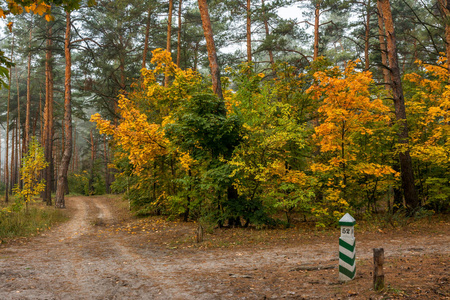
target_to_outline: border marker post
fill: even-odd
[[[356,254],[354,232],[354,226],[356,222],[354,218],[350,214],[346,213],[339,221],[339,224],[341,228],[341,235],[339,239],[339,281],[349,281],[355,278],[356,272]]]

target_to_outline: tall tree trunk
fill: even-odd
[[[251,38],[251,0],[247,0],[246,13],[246,28],[247,48],[247,62],[250,63],[252,62],[252,57]]]
[[[64,149],[58,174],[57,186],[55,202],[55,206],[58,208],[65,208],[65,201],[64,196],[66,192],[67,175],[72,154],[72,121],[71,98],[71,63],[70,40],[71,19],[70,12],[66,12],[66,26],[64,50],[65,56],[65,89],[64,112]]]
[[[173,4],[173,0],[169,0],[169,10],[168,15],[167,34],[166,49],[170,54],[171,50],[171,44],[172,24]],[[166,73],[165,75],[164,80],[164,85],[167,86],[168,86],[169,82],[169,77]]]
[[[93,131],[93,128],[91,128],[90,133],[91,154],[90,167],[90,175],[88,184],[89,190],[89,191],[92,195],[94,193],[94,189],[93,185],[94,181],[94,170],[95,154],[96,150],[95,147]]]
[[[153,6],[149,5],[147,16],[146,24],[145,37],[144,43],[143,56],[142,68],[146,68],[146,62],[148,50],[149,42],[149,38],[151,19],[152,11],[152,7]]]
[[[270,36],[270,34],[268,22],[268,18],[266,14],[265,8],[265,4],[264,0],[261,0],[262,10],[262,14],[264,23],[265,33],[266,38],[267,40]],[[269,47],[268,51],[269,57],[269,61],[273,69],[274,69],[275,66],[273,52],[271,48]]]
[[[319,54],[319,36],[320,16],[320,2],[319,0],[316,4],[315,9],[315,14],[314,33],[314,50],[313,59],[315,60],[318,58]]]
[[[180,69],[181,67],[180,65],[181,61],[181,36],[182,18],[182,0],[179,0],[178,15],[178,24],[177,43],[177,65]]]
[[[2,146],[0,143],[0,183],[5,181],[3,181],[2,172],[2,153],[1,148],[2,150]],[[0,127],[0,142],[2,139],[2,130]]]
[[[104,156],[105,174],[105,189],[107,194],[110,194],[110,184],[111,186],[110,179],[110,174],[108,164],[109,166],[109,154],[107,142],[106,135],[104,135]]]
[[[15,146],[16,134],[15,125],[12,129],[12,140],[11,151],[10,170],[10,175],[11,173],[10,180],[10,185],[9,183],[10,188],[9,192],[11,193],[12,189],[14,185],[15,177],[15,171],[14,173],[15,167]]]
[[[382,70],[384,83],[387,90],[391,89],[391,80],[388,63],[387,56],[387,50],[385,38],[385,34],[383,18],[382,13],[381,5],[380,1],[377,2],[378,14],[378,32],[380,48],[382,64],[381,68]]]
[[[365,71],[368,71],[370,66],[369,55],[369,49],[370,43],[369,45],[370,33],[370,15],[371,17],[370,5],[371,1],[369,0],[368,0],[366,6],[366,15],[365,34],[365,47],[364,51],[365,61]]]
[[[413,210],[417,208],[420,204],[416,190],[412,163],[408,147],[408,129],[403,91],[400,72],[398,63],[398,59],[396,45],[396,41],[390,3],[389,0],[379,0],[386,32],[387,44],[387,51],[391,77],[396,119],[400,126],[398,134],[399,138],[399,142],[401,150],[399,154],[399,159],[401,171],[402,186],[403,188],[405,200],[408,209]]]
[[[73,156],[71,166],[71,172],[73,173],[75,172],[76,158],[76,136],[77,138],[76,129],[76,124],[73,124]]]
[[[6,133],[5,166],[5,202],[8,203],[9,201],[9,184],[10,180],[9,171],[9,132],[10,128],[9,123],[10,115],[10,111],[11,89],[11,85],[12,81],[11,78],[12,76],[10,75],[9,78],[8,94],[7,101],[7,112],[6,129]],[[13,61],[14,47],[14,33],[12,36],[11,51],[11,55],[10,59],[11,63]],[[11,74],[12,69],[10,66],[9,71],[9,75],[10,73]]]
[[[26,108],[25,129],[25,142],[23,146],[24,148],[24,152],[26,153],[28,149],[29,139],[30,139],[29,135],[30,129],[30,118],[31,96],[31,57],[32,59],[31,50],[32,34],[33,24],[33,20],[32,18],[30,22],[29,37],[29,43],[27,66],[27,97]]]
[[[199,47],[199,43],[198,41],[195,45],[194,50],[194,60],[193,71],[197,71],[198,65],[198,57]]]
[[[16,154],[15,152],[14,169],[14,184],[18,184],[20,180],[19,170],[20,160],[20,137],[20,131],[21,123],[20,125],[21,119],[20,94],[19,75],[17,65],[15,69],[16,70],[16,74],[17,96],[17,110],[16,129],[15,127],[16,133],[15,148]]]
[[[450,6],[450,1],[448,0],[439,0],[439,5],[441,13],[445,26],[445,36],[446,52],[446,56],[448,60],[447,62],[447,66],[450,73],[450,61],[449,63],[450,57]]]
[[[50,25],[48,29],[48,34],[46,56],[46,71],[45,69],[46,77],[46,95],[45,104],[44,127],[44,135],[45,159],[49,164],[44,170],[44,176],[46,183],[44,194],[44,200],[48,205],[52,205],[51,193],[52,191],[53,155],[52,150],[53,152],[53,84],[52,55],[52,29]]]
[[[202,23],[202,25],[206,41],[209,63],[211,71],[212,82],[213,88],[213,92],[221,99],[223,99],[223,95],[222,90],[220,78],[220,69],[218,63],[216,50],[214,41],[212,28],[208,9],[207,0],[198,0],[198,2]]]

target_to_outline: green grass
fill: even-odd
[[[50,228],[56,224],[69,220],[64,210],[57,209],[51,206],[46,206],[45,204],[38,202],[30,204],[28,210],[23,209],[20,211],[11,211],[5,206],[4,202],[0,204],[0,241],[6,241],[13,238],[33,236]]]

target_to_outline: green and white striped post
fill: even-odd
[[[355,220],[350,214],[346,213],[339,221],[339,225],[341,226],[341,235],[339,239],[339,281],[347,281],[351,280],[355,278],[356,270],[356,265],[355,260],[356,256],[355,245],[354,230]]]

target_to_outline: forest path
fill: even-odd
[[[162,233],[157,231],[131,234],[115,227],[118,222],[111,199],[104,197],[71,197],[66,200],[71,217],[70,221],[23,244],[13,244],[0,248],[0,299],[262,299],[266,298],[327,299],[353,291],[353,299],[366,299],[370,293],[370,278],[372,248],[384,247],[389,264],[386,271],[391,283],[409,290],[418,286],[425,292],[423,299],[430,299],[430,293],[435,293],[438,299],[449,299],[450,227],[448,223],[437,224],[435,232],[417,233],[368,235],[357,240],[358,278],[350,283],[340,284],[337,280],[337,238],[320,238],[293,245],[252,246],[238,249],[178,249],[152,244],[148,238]],[[193,235],[192,226],[186,230],[188,236]],[[422,299],[420,295],[414,299]]]

